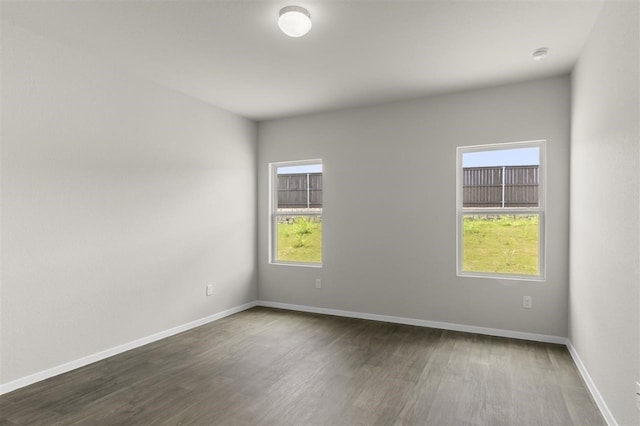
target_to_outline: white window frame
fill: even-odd
[[[546,228],[545,224],[546,202],[546,140],[535,140],[534,141],[514,142],[457,147],[456,180],[456,234],[457,238],[456,257],[457,276],[468,277],[519,280],[536,281],[546,281]],[[538,214],[539,220],[538,275],[463,271],[463,219],[465,215],[474,214],[497,214],[501,215],[510,214]],[[538,147],[540,155],[538,197],[539,203],[538,207],[519,207],[491,208],[463,207],[463,167],[462,160],[463,154],[473,152],[523,148]]]
[[[277,221],[279,216],[301,216],[316,217],[317,213],[294,212],[280,213],[277,212],[278,189],[277,180],[277,172],[279,168],[284,167],[312,165],[317,165],[319,164],[323,166],[323,180],[324,178],[324,165],[322,159],[312,159],[308,160],[301,160],[269,163],[269,227],[269,248],[268,252],[269,260],[269,264],[276,265],[280,265],[319,268],[323,267],[323,262],[309,262],[287,261],[277,259]],[[324,262],[324,242],[323,240],[321,256]],[[323,205],[324,203],[324,192],[323,194]]]

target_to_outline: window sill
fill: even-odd
[[[321,268],[324,266],[320,263],[321,264],[315,263],[311,263],[291,262],[277,261],[276,261],[269,262],[270,265],[281,266],[307,267],[308,268]]]
[[[478,278],[498,280],[523,281],[542,282],[546,282],[546,277],[541,275],[534,276],[532,275],[505,274],[494,274],[475,272],[458,272],[456,277],[469,278]]]

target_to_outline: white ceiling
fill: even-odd
[[[114,63],[163,85],[246,117],[263,120],[319,111],[404,99],[538,78],[570,72],[575,63],[601,8],[601,1],[522,1],[512,0],[490,1],[317,0],[149,1],[126,1],[2,2],[2,18],[39,34]],[[279,9],[291,3],[308,8],[314,27],[303,38],[290,38],[281,33],[276,24]],[[537,63],[530,58],[531,52],[540,47],[549,47],[549,56]]]

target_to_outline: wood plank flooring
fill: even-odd
[[[0,425],[257,425],[606,425],[564,346],[402,325],[257,307],[203,326],[18,390],[0,397]]]

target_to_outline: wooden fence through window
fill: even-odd
[[[526,166],[469,167],[463,169],[463,207],[538,207],[539,165]],[[322,208],[322,173],[305,173],[301,174],[277,174],[278,184],[277,192],[278,202],[278,208]]]
[[[305,173],[301,174],[277,174],[278,184],[277,192],[278,202],[278,208],[322,208],[322,173]]]
[[[539,166],[535,165],[528,166],[469,167],[463,169],[463,207],[536,207],[539,203],[538,195],[539,177]]]

